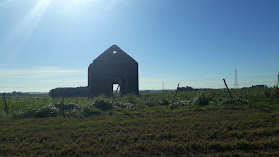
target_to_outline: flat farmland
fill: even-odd
[[[112,114],[102,114],[93,116],[86,118],[65,118],[60,116],[56,117],[40,118],[26,118],[18,119],[4,118],[0,119],[0,156],[279,156],[279,105],[267,105],[265,106],[224,106],[206,107],[175,110],[155,110],[140,112],[135,111],[125,112],[119,112]]]

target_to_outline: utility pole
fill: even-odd
[[[164,91],[164,80],[162,83],[162,91]]]
[[[277,87],[279,87],[279,71],[278,73],[278,78],[277,83]]]
[[[239,84],[238,83],[237,70],[236,68],[235,71],[235,79],[234,88],[236,88],[237,89]]]

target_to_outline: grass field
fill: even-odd
[[[110,98],[100,97],[95,99],[79,98],[66,98],[62,104],[62,99],[41,98],[25,99],[8,99],[10,114],[6,115],[3,111],[0,120],[0,156],[279,156],[279,100],[277,87],[267,89],[239,90],[232,91],[235,99],[231,101],[225,91],[187,92],[180,92],[176,101],[172,106],[174,92],[144,94],[139,97],[133,96],[117,97],[113,105]],[[1,103],[1,112],[3,107]]]
[[[279,156],[279,106],[269,106],[267,107],[222,107],[202,109],[196,109],[180,111],[157,111],[143,112],[119,113],[112,115],[101,115],[88,118],[66,118],[58,117],[54,118],[24,119],[17,120],[5,119],[0,119],[0,155],[5,156],[112,156],[213,156],[239,156]]]

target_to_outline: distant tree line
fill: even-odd
[[[89,95],[89,88],[87,87],[78,87],[74,88],[70,87],[71,88],[57,88],[50,90],[49,94],[52,98],[63,97],[88,97]]]
[[[180,87],[179,86],[178,91],[202,91],[213,90],[217,90],[219,89],[207,88],[193,88],[189,86],[185,86],[187,87]],[[258,88],[268,88],[268,86],[266,85],[252,85],[252,87],[244,87],[240,89],[243,89]],[[223,89],[225,88],[220,88]]]
[[[5,94],[5,96],[31,96],[31,94],[29,93],[25,93],[13,91],[12,93],[4,93],[0,93],[1,97],[3,94]]]
[[[189,86],[185,86],[187,87],[180,87],[179,86],[178,91],[194,91],[195,89]]]
[[[241,89],[254,88],[268,88],[268,86],[266,85],[252,85],[252,87],[245,87]]]
[[[179,86],[178,91],[204,91],[211,90],[215,90],[217,89],[205,88],[193,88],[189,86],[185,86],[187,87],[180,87]]]

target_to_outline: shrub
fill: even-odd
[[[103,110],[101,111],[105,111],[112,110],[113,109],[112,104],[112,103],[106,100],[100,99],[96,100],[96,101],[93,105],[97,108]]]
[[[67,111],[69,115],[72,116],[77,114],[78,113],[73,113],[78,110],[79,110],[79,106],[75,104],[70,104],[72,103],[68,104],[60,103],[59,104],[55,104],[55,108],[60,111],[58,112],[61,114],[62,114],[63,117],[65,117],[67,113]]]
[[[162,105],[169,105],[170,103],[168,99],[164,98],[162,99],[164,100],[159,101],[159,104]]]
[[[208,99],[204,94],[202,94],[199,96],[198,97],[195,103],[197,106],[204,106],[209,105],[210,99],[209,101],[209,97]]]
[[[48,105],[49,106],[45,106],[41,109],[38,109],[34,112],[32,117],[35,118],[43,118],[50,117],[54,117],[58,116],[58,110],[52,106]]]
[[[58,111],[54,106],[50,105],[45,105],[45,106],[32,109],[27,109],[23,111],[15,112],[13,114],[13,118],[39,118],[54,117],[59,115]]]
[[[279,98],[279,88],[278,87],[274,87],[271,93],[271,97],[274,98]]]
[[[128,103],[132,103],[132,104],[136,103],[137,97],[137,96],[133,94],[129,94],[127,98],[128,102]]]

